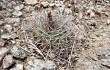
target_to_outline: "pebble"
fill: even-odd
[[[2,67],[3,69],[7,69],[8,68],[14,64],[13,56],[11,55],[6,55],[3,60]]]
[[[1,64],[2,60],[6,54],[7,54],[8,50],[7,48],[0,48],[0,62]]]
[[[3,47],[5,43],[6,42],[2,39],[0,39],[0,47]]]
[[[55,70],[56,68],[56,66],[54,62],[49,60],[47,60],[46,63],[46,69],[49,70]]]
[[[11,50],[10,52],[11,52],[13,57],[15,57],[19,59],[23,59],[26,58],[27,55],[26,55],[25,51],[21,49],[19,45],[14,45]]]
[[[33,5],[38,3],[38,1],[36,0],[25,0],[26,4],[32,4]]]
[[[49,3],[47,2],[41,2],[41,4],[44,8],[49,6]]]
[[[9,70],[23,70],[23,64],[15,64],[17,65],[13,68]]]
[[[22,15],[22,12],[20,11],[14,11],[12,14],[19,17],[20,16]]]
[[[23,9],[24,6],[25,5],[21,4],[13,8],[17,11],[19,11]]]
[[[9,34],[5,34],[1,35],[1,38],[4,39],[10,39],[11,37],[11,35]]]

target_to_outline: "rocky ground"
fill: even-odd
[[[4,0],[0,0],[0,67],[1,65],[0,70],[110,70],[110,0],[56,0]]]

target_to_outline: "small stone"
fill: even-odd
[[[32,4],[33,5],[38,3],[38,1],[36,0],[25,0],[26,4]]]
[[[47,2],[41,2],[41,4],[44,8],[49,6],[49,3]]]
[[[1,38],[4,39],[10,39],[11,37],[11,35],[9,34],[5,34],[1,35]]]
[[[3,60],[2,67],[3,69],[7,69],[8,68],[14,64],[13,56],[11,55],[6,55],[4,59]]]
[[[23,64],[18,64],[13,68],[9,70],[23,70]]]
[[[56,5],[54,3],[50,3],[49,5],[50,7],[54,7]]]
[[[7,54],[8,50],[7,48],[0,48],[0,62],[1,64],[2,60],[6,54]]]
[[[14,11],[12,14],[16,16],[21,16],[22,14],[22,12],[20,11]]]
[[[0,39],[0,47],[3,47],[5,43],[6,42],[2,39]]]
[[[31,57],[27,60],[27,64],[25,65],[25,69],[28,70],[43,70],[44,69],[45,70],[46,65],[44,61],[39,59],[34,58],[36,57]]]
[[[12,32],[12,26],[7,24],[3,27],[6,29],[10,32],[11,30]]]
[[[56,68],[56,67],[55,63],[49,60],[47,60],[46,63],[46,69],[49,70],[55,70]]]
[[[25,5],[21,4],[13,8],[17,11],[19,11],[23,9],[24,6]]]
[[[21,49],[19,45],[14,45],[11,50],[12,56],[20,59],[23,59],[27,56],[24,50]]]

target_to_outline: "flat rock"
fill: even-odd
[[[6,55],[4,59],[3,60],[2,67],[3,69],[7,69],[8,68],[14,64],[13,56],[11,55]]]
[[[19,45],[14,45],[11,50],[12,56],[18,58],[19,59],[23,59],[27,56],[24,50],[21,49]]]
[[[26,4],[30,4],[34,5],[35,4],[39,2],[36,0],[25,0]]]
[[[22,12],[20,11],[14,11],[12,14],[16,16],[21,16],[22,14]]]

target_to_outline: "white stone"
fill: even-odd
[[[20,11],[14,11],[12,14],[16,16],[21,16],[22,14],[22,12]]]
[[[21,11],[19,10],[23,9],[24,6],[25,5],[21,4],[13,8],[17,11]]]
[[[33,5],[39,2],[36,0],[26,0],[24,1],[28,4],[32,4]]]
[[[47,2],[41,2],[41,5],[44,7],[48,7],[49,5],[49,3]]]

